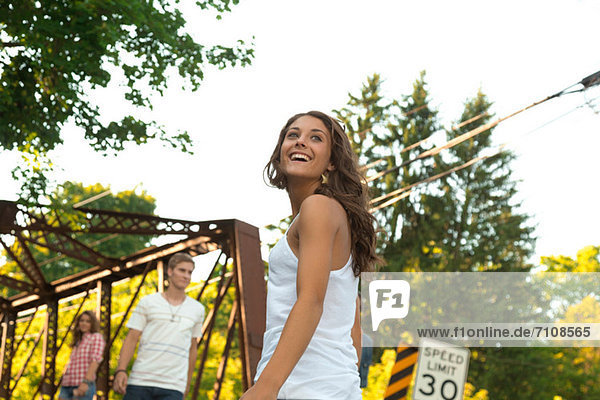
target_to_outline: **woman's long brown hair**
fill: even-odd
[[[357,157],[342,126],[334,119],[326,114],[318,111],[312,111],[305,113],[297,114],[290,118],[280,132],[278,142],[264,171],[270,185],[282,189],[287,189],[287,179],[280,169],[280,155],[281,147],[287,132],[292,123],[302,116],[312,116],[322,121],[330,132],[332,140],[331,149],[331,162],[336,169],[327,173],[327,182],[322,184],[314,193],[325,195],[338,201],[342,206],[347,214],[351,232],[351,249],[354,262],[353,267],[354,273],[357,277],[361,272],[372,271],[376,262],[382,261],[375,252],[376,246],[376,235],[374,227],[375,219],[368,211],[369,200],[368,189],[364,177],[359,170]]]
[[[71,347],[73,348],[77,346],[81,341],[83,334],[79,328],[79,324],[80,320],[83,315],[87,315],[91,320],[91,324],[90,333],[94,333],[99,331],[99,322],[96,317],[95,313],[87,309],[77,316],[73,330],[72,337]]]

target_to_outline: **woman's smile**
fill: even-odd
[[[281,148],[280,158],[282,171],[289,178],[299,178],[317,180],[321,180],[321,175],[332,168],[330,161],[331,149],[331,138],[328,130],[320,119],[307,115],[299,118],[290,126],[285,135]]]

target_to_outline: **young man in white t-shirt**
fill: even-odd
[[[197,340],[200,336],[205,313],[202,305],[185,294],[185,289],[189,285],[194,265],[193,259],[187,253],[177,253],[170,258],[167,268],[169,285],[165,293],[156,293],[142,298],[127,323],[129,331],[123,343],[117,368],[114,378],[114,389],[117,393],[125,394],[124,400],[152,399],[171,400],[182,400],[188,392],[197,354]],[[127,367],[134,353],[138,341],[140,341],[137,358],[128,377]]]

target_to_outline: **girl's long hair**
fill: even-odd
[[[72,333],[72,338],[71,347],[73,348],[77,346],[81,341],[83,334],[79,328],[79,324],[80,320],[83,315],[87,315],[91,320],[91,324],[90,333],[95,333],[99,331],[99,322],[96,317],[95,313],[87,309],[77,316],[74,327]]]
[[[376,235],[374,227],[375,219],[368,211],[369,200],[368,189],[366,182],[358,166],[357,156],[353,151],[349,140],[344,129],[336,120],[324,113],[317,111],[297,114],[290,118],[280,132],[278,142],[264,170],[266,176],[271,186],[287,190],[287,178],[280,169],[280,157],[281,147],[288,129],[294,121],[303,116],[310,116],[320,119],[330,132],[332,140],[331,149],[331,162],[336,168],[332,171],[327,172],[326,183],[322,182],[319,188],[314,192],[336,199],[342,206],[347,214],[351,232],[351,249],[354,262],[353,267],[354,273],[357,277],[361,272],[372,271],[376,262],[382,261],[376,254]]]

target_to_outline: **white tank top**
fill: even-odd
[[[362,398],[357,364],[358,360],[351,336],[351,330],[354,323],[356,302],[358,287],[358,278],[354,276],[351,257],[343,268],[331,271],[323,306],[323,313],[314,334],[305,351],[280,390],[277,399],[313,399],[358,400]],[[291,310],[297,299],[296,284],[298,260],[287,243],[287,231],[272,250],[269,257],[269,274],[267,298],[266,330],[264,336],[261,360],[258,365],[255,380],[259,377],[272,355],[279,341],[283,327]]]

